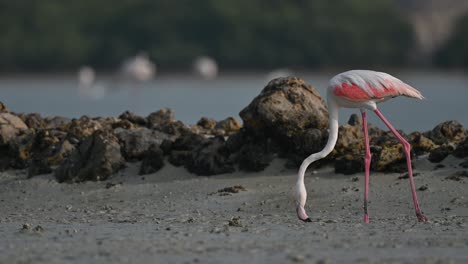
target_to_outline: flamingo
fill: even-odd
[[[414,183],[410,151],[410,145],[398,132],[382,114],[377,107],[377,104],[398,96],[403,96],[420,99],[425,99],[419,91],[395,77],[386,73],[367,70],[352,70],[335,75],[329,82],[327,93],[327,101],[329,113],[329,137],[326,145],[322,150],[307,157],[302,163],[299,170],[295,188],[296,208],[297,215],[300,220],[307,222],[312,222],[305,210],[305,205],[307,198],[307,194],[304,182],[304,175],[308,166],[312,163],[327,156],[333,149],[336,143],[338,135],[338,112],[340,107],[353,108],[357,108],[361,110],[363,128],[365,143],[365,175],[364,198],[364,222],[369,224],[368,203],[368,195],[371,157],[368,133],[366,113],[367,110],[374,112],[396,136],[404,147],[413,201],[417,218],[421,222],[425,222],[428,220],[420,210]]]
[[[216,61],[212,58],[207,56],[200,56],[194,60],[193,67],[194,72],[199,76],[207,80],[211,80],[216,78],[218,74],[218,65]]]

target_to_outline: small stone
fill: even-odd
[[[428,186],[427,185],[423,185],[419,187],[418,190],[420,191],[424,191],[428,189]]]
[[[234,218],[230,218],[232,219],[228,221],[228,225],[230,226],[237,227],[243,227],[243,225],[240,220],[240,217],[232,217]]]

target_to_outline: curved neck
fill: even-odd
[[[337,141],[338,135],[338,106],[334,100],[329,97],[328,101],[329,119],[329,135],[328,140],[324,148],[319,152],[313,154],[306,158],[301,165],[299,172],[298,178],[298,182],[303,182],[305,172],[307,168],[310,164],[327,156],[331,152],[332,152],[334,148]]]

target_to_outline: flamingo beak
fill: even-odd
[[[296,208],[297,215],[300,220],[306,222],[312,222],[312,221],[308,216],[305,211],[305,210],[302,206],[298,205]]]

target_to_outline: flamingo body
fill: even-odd
[[[352,70],[337,75],[330,80],[327,92],[327,101],[329,112],[329,137],[326,145],[322,151],[313,154],[306,158],[301,165],[299,171],[296,186],[296,211],[299,219],[305,221],[311,221],[306,212],[304,207],[307,199],[307,194],[304,182],[304,175],[308,166],[315,161],[326,157],[333,149],[336,143],[338,136],[338,111],[340,107],[357,108],[361,110],[363,121],[363,128],[366,150],[364,159],[365,163],[364,209],[365,214],[364,221],[369,223],[368,207],[368,190],[370,170],[371,157],[367,125],[366,110],[373,111],[387,126],[392,131],[402,144],[405,152],[413,200],[416,213],[419,221],[424,222],[427,220],[420,210],[414,183],[412,170],[410,150],[410,145],[387,120],[377,108],[377,104],[398,96],[404,96],[419,99],[424,98],[419,91],[395,77],[386,73],[367,70]]]
[[[424,98],[419,91],[398,79],[386,73],[367,70],[352,70],[337,75],[330,80],[329,87],[335,96],[356,102],[360,102],[372,100],[379,100],[379,101],[398,96],[404,96],[421,99]]]

